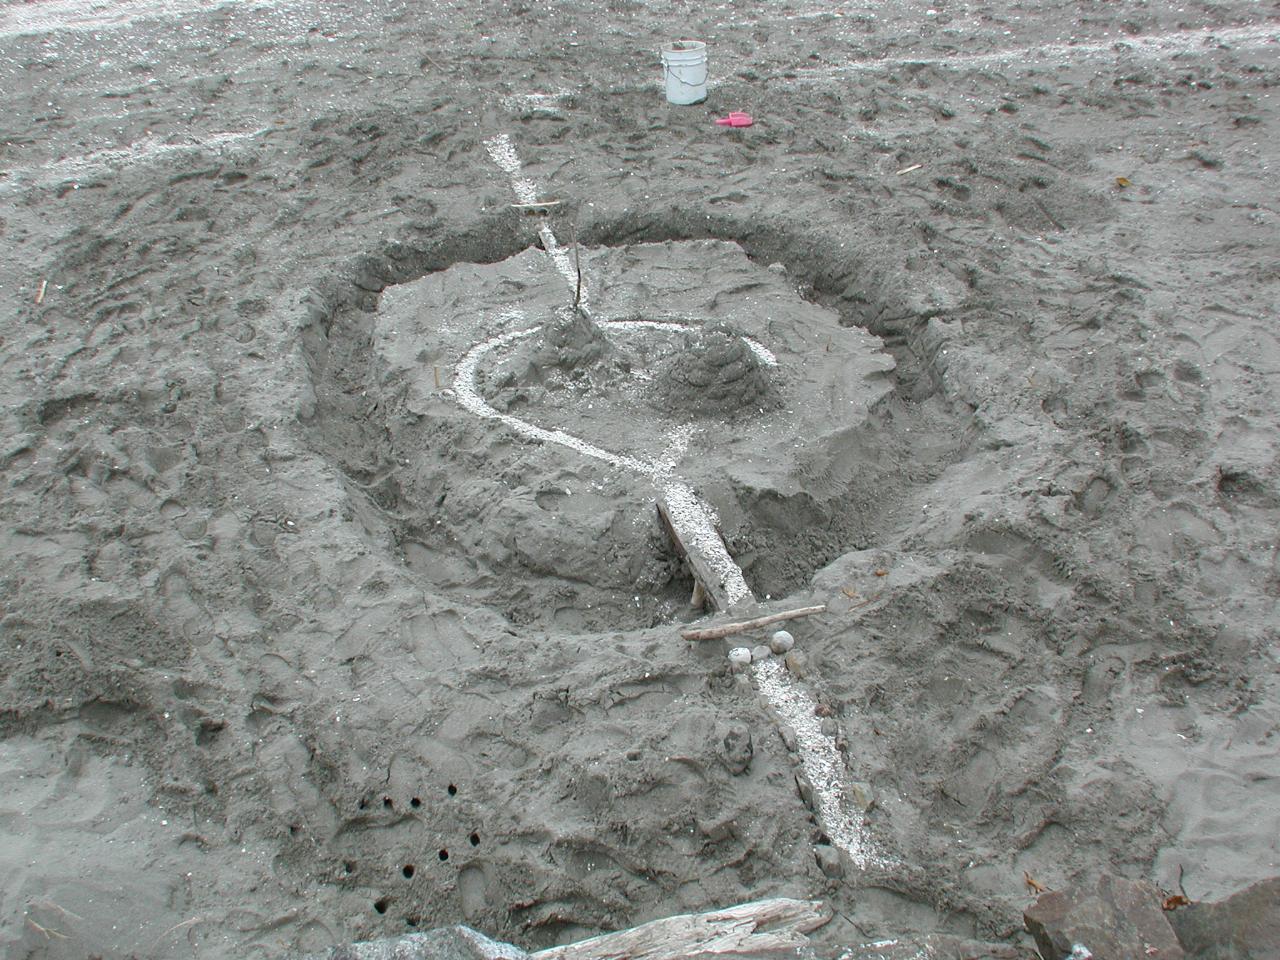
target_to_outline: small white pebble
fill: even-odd
[[[731,665],[735,667],[744,667],[748,665],[752,662],[752,654],[750,649],[745,647],[735,647],[728,652],[728,659]]]

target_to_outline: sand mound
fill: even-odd
[[[585,314],[571,307],[564,307],[556,310],[551,321],[544,325],[537,348],[532,359],[537,369],[556,368],[567,371],[579,370],[599,363],[612,352],[610,344],[602,329]]]
[[[779,405],[780,397],[767,369],[745,339],[742,333],[726,323],[718,323],[708,328],[691,330],[682,337],[679,347],[660,368],[651,402],[658,409],[673,416],[692,414],[726,419],[760,414]]]

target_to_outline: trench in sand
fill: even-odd
[[[501,362],[476,364],[482,391],[498,412],[650,464],[662,464],[678,438],[686,456],[677,473],[710,507],[750,590],[760,599],[778,599],[805,590],[813,573],[850,550],[871,548],[896,527],[895,509],[963,453],[965,437],[957,416],[936,398],[922,318],[909,335],[867,336],[865,316],[901,310],[861,300],[858,314],[821,306],[832,286],[843,288],[856,254],[837,245],[748,222],[715,223],[695,212],[641,220],[625,213],[593,223],[581,252],[585,270],[600,277],[600,316],[620,328],[649,324],[672,331],[727,319],[762,346],[781,323],[800,345],[781,353],[775,379],[786,387],[806,377],[815,381],[765,415],[734,417],[728,426],[711,415],[679,417],[651,405],[654,376],[626,350],[653,350],[655,340],[621,336],[623,375],[607,386],[590,377],[554,376],[533,386],[509,377]],[[458,402],[457,366],[473,349],[495,338],[520,341],[566,304],[565,287],[547,282],[543,244],[528,245],[518,222],[459,230],[411,258],[422,263],[376,298],[346,308],[306,340],[319,407],[311,428],[314,443],[346,479],[354,518],[377,544],[397,556],[430,593],[499,612],[515,627],[575,632],[627,630],[686,620],[692,585],[654,515],[655,487],[635,471],[582,456],[552,453],[493,418],[477,418]],[[807,434],[804,419],[811,399],[825,404],[826,425]],[[822,396],[814,366],[829,362],[839,368]],[[856,378],[872,390],[840,393]],[[681,348],[675,335],[665,349]]]

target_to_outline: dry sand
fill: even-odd
[[[1108,868],[1208,900],[1280,871],[1278,565],[1280,22],[1266,4],[934,4],[421,3],[75,2],[0,3],[0,295],[3,495],[0,499],[0,953],[13,957],[277,957],[458,920],[527,947],[773,894],[827,899],[836,910],[818,948],[934,931],[1020,943],[1025,874],[1054,887]],[[746,677],[727,672],[725,643],[680,640],[690,585],[652,510],[663,482],[682,483],[713,511],[748,587],[772,609],[819,601],[829,609],[791,628],[810,665],[803,686],[842,748],[867,855],[831,880],[814,859],[823,830],[796,791],[796,758]],[[571,239],[580,241],[589,310],[611,341],[587,366],[551,374],[514,348],[477,359],[475,398],[497,413],[647,466],[635,469],[476,413],[456,379],[474,345],[546,324],[569,300]],[[676,108],[662,100],[656,50],[673,35],[708,41],[713,82],[707,104]],[[736,363],[759,360],[748,386],[700,407],[667,388],[685,353]],[[545,219],[511,208],[529,197],[561,201]],[[733,131],[710,121],[738,108],[759,122]]]

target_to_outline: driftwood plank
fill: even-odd
[[[807,934],[828,922],[830,914],[821,903],[775,897],[699,914],[680,915],[655,921],[633,928],[533,953],[530,960],[727,960],[738,957],[795,957],[797,949],[807,943]]]
[[[708,601],[715,610],[722,611],[733,605],[734,599],[729,594],[722,576],[672,519],[670,510],[664,498],[660,497],[657,502],[657,509],[661,522],[681,556],[688,562],[697,583],[701,585]],[[746,597],[737,599],[755,600],[748,591]],[[721,540],[720,545],[727,558],[728,552]]]

